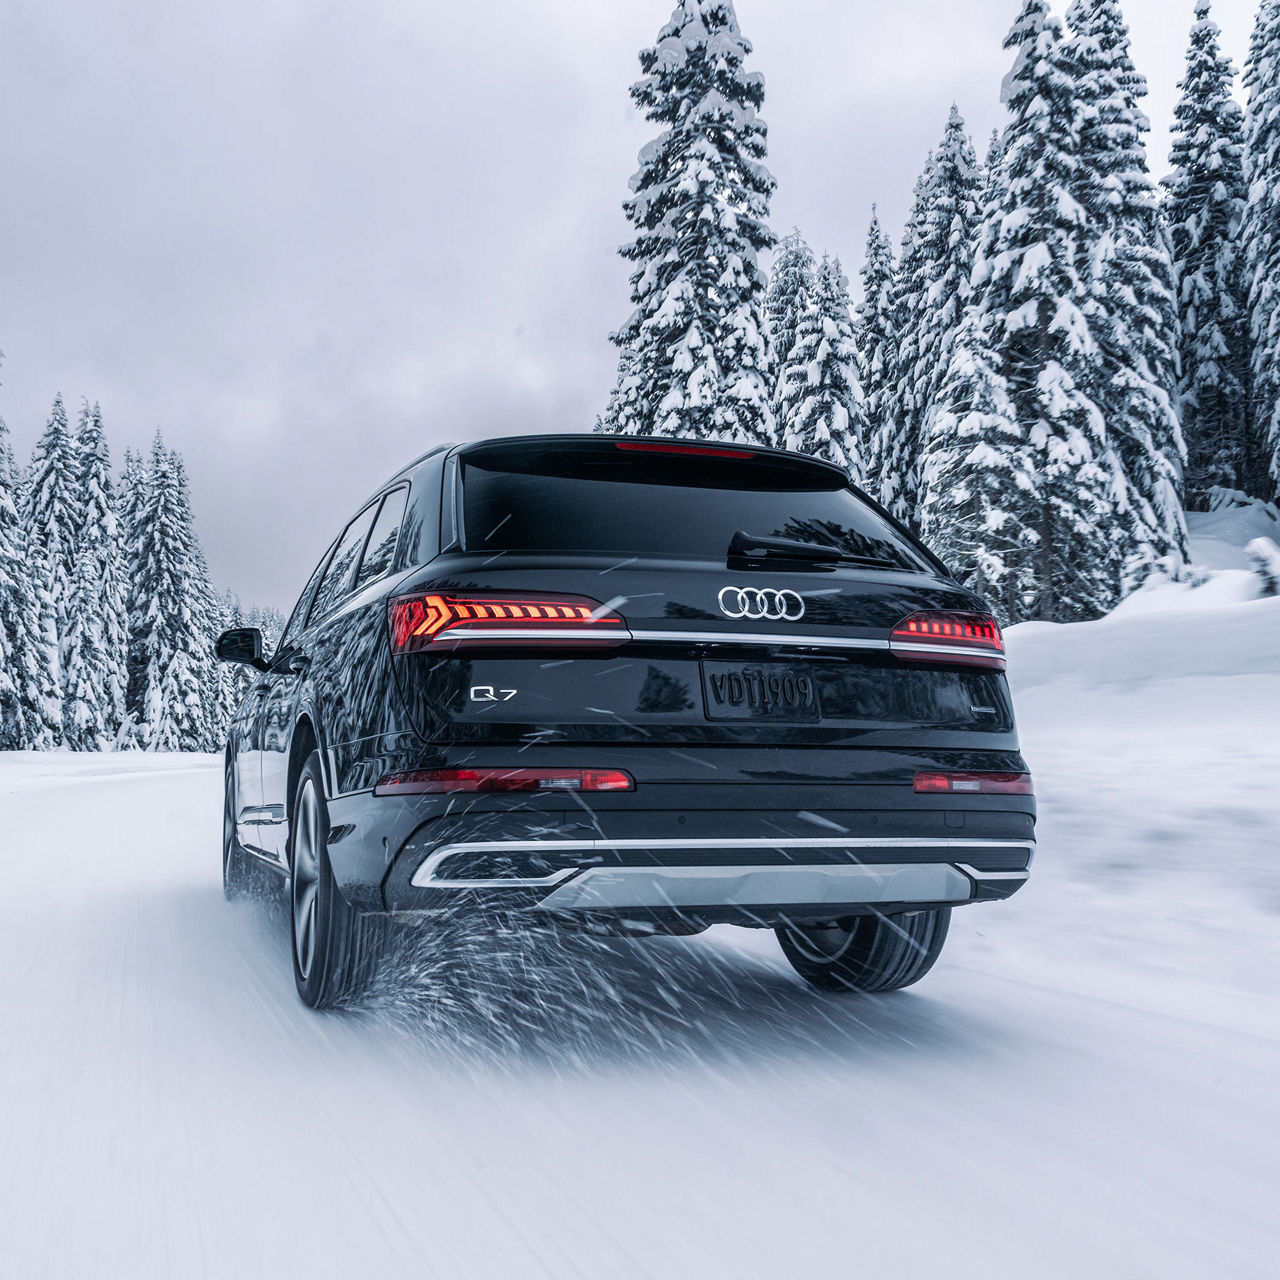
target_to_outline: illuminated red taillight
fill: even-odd
[[[688,455],[735,459],[750,459],[756,456],[748,450],[709,446],[659,442],[633,441],[616,442],[616,448],[625,451]]]
[[[900,660],[975,665],[1000,670],[1006,669],[1004,641],[998,621],[989,614],[938,611],[915,613],[900,622],[890,636],[890,650]]]
[[[452,793],[572,791],[606,792],[630,791],[635,789],[634,779],[626,771],[606,769],[518,768],[465,768],[414,771],[386,776],[375,787],[375,796]]]
[[[917,772],[914,777],[914,791],[923,794],[975,794],[1034,795],[1034,790],[1031,775],[1023,773],[985,773]]]
[[[539,644],[605,646],[622,644],[631,638],[624,619],[618,613],[585,596],[546,597],[456,596],[434,593],[393,598],[388,609],[392,649],[397,653],[472,645],[535,645]]]

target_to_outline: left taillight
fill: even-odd
[[[577,792],[612,792],[635,790],[635,781],[626,771],[609,769],[521,768],[463,768],[413,771],[385,776],[373,789],[376,796],[459,793],[572,791]]]
[[[614,610],[590,598],[577,596],[479,596],[432,593],[403,596],[389,601],[389,625],[392,648],[397,654],[474,645],[538,645],[606,647],[623,644],[631,638],[624,618]]]
[[[905,661],[974,665],[1002,671],[1006,669],[1005,645],[997,618],[989,614],[942,611],[916,613],[906,618],[895,627],[890,638],[890,649],[894,656]]]

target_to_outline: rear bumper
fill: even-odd
[[[773,908],[882,908],[887,904],[955,904],[1009,896],[1027,880],[1035,842],[946,839],[846,840],[817,839],[783,844],[768,840],[681,842],[598,840],[452,843],[444,845],[424,860],[410,879],[412,888],[430,893],[523,892],[538,894],[535,910],[603,912],[677,910],[701,915],[722,908],[763,911]]]
[[[1033,837],[900,835],[884,836],[765,837],[745,835],[757,814],[724,815],[727,826],[743,828],[744,834],[701,839],[586,835],[566,839],[545,831],[536,837],[432,840],[425,830],[408,843],[387,881],[387,905],[393,912],[500,911],[517,910],[574,916],[603,915],[638,920],[689,919],[703,924],[730,922],[762,925],[997,900],[1011,896],[1028,879],[1035,848]]]
[[[330,800],[330,859],[344,896],[361,910],[402,914],[468,911],[587,917],[593,915],[764,924],[988,901],[1010,897],[1027,881],[1035,847],[1035,798],[1016,796],[916,795],[904,779],[816,783],[778,757],[770,781],[639,785],[633,793],[570,795],[347,796]],[[853,778],[862,757],[842,753]]]

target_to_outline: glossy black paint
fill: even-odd
[[[424,910],[465,901],[481,907],[532,905],[541,893],[419,890],[409,883],[420,862],[444,842],[560,836],[646,840],[791,838],[836,833],[852,837],[1032,839],[1036,806],[1030,796],[916,796],[910,784],[916,770],[1024,771],[1004,675],[974,668],[905,665],[880,648],[833,653],[820,643],[834,638],[882,644],[898,621],[921,609],[984,610],[985,603],[957,584],[927,551],[914,543],[929,570],[671,559],[634,562],[595,555],[491,555],[462,548],[457,489],[461,456],[481,446],[443,447],[408,467],[362,505],[316,566],[281,639],[236,715],[226,749],[236,775],[241,843],[281,871],[287,865],[292,788],[309,751],[319,749],[329,801],[332,868],[347,899],[363,910]],[[614,603],[638,638],[615,651],[473,650],[393,657],[388,632],[389,600],[426,591],[575,593]],[[392,771],[471,765],[623,768],[638,780],[634,793],[374,797],[373,784]],[[705,711],[705,663],[801,666],[813,676],[821,697],[821,721],[714,720]],[[334,585],[347,528],[362,517],[371,530],[388,495],[405,507],[389,569],[358,584],[359,553]],[[792,589],[806,601],[800,623],[727,620],[717,605],[718,591],[730,584]],[[709,854],[675,850],[660,855],[668,862],[707,862]],[[609,447],[607,437],[564,437],[573,449]],[[494,702],[473,695],[489,688],[516,693]],[[984,886],[974,901],[1012,891]],[[864,845],[857,860],[874,861]]]

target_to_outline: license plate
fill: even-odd
[[[704,701],[708,718],[714,720],[745,720],[762,719],[801,722],[818,721],[821,714],[816,680],[804,668],[780,664],[747,664],[703,662],[701,666]]]

